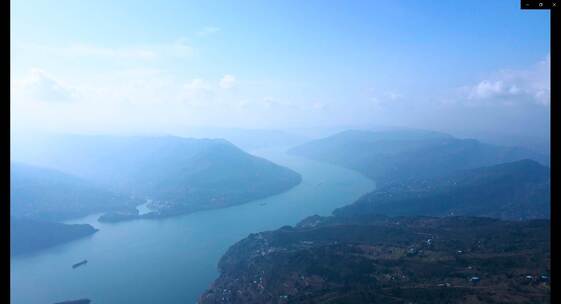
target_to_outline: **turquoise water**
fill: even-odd
[[[374,183],[358,173],[339,167],[287,155],[281,149],[254,151],[253,154],[261,156],[299,172],[303,178],[303,183],[284,193],[239,206],[159,220],[139,220],[113,224],[96,222],[98,215],[93,215],[70,222],[89,223],[101,230],[92,236],[39,252],[35,255],[15,258],[11,262],[11,304],[47,304],[70,299],[89,298],[93,304],[152,303],[195,303],[200,295],[218,275],[217,262],[229,246],[251,233],[279,228],[284,225],[293,225],[309,215],[329,215],[333,209],[351,203],[360,196],[374,188]],[[72,270],[71,265],[84,259],[89,260],[87,265]]]

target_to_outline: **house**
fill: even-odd
[[[474,276],[470,278],[470,282],[475,285],[476,283],[477,285],[480,281],[480,278],[476,276]]]

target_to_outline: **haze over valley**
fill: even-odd
[[[424,303],[551,303],[551,134],[551,62],[549,12],[521,10],[517,1],[449,1],[434,3],[402,0],[385,2],[265,1],[73,1],[11,0],[10,137],[10,304],[79,303],[107,304],[252,303]]]

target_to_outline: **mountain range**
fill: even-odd
[[[421,179],[404,182],[397,182],[378,189],[365,195],[352,204],[335,210],[334,214],[341,216],[351,216],[369,214],[381,214],[391,216],[421,215],[426,216],[447,216],[454,215],[491,217],[512,220],[541,219],[550,217],[551,192],[550,169],[532,160],[521,160],[513,162],[467,170],[462,170],[441,177],[429,179]]]
[[[226,207],[265,197],[285,191],[301,182],[301,175],[291,170],[245,152],[225,140],[217,139],[194,139],[171,136],[87,136],[69,135],[51,137],[35,143],[33,149],[21,150],[16,155],[21,161],[56,169],[83,179],[117,193],[122,193],[133,197],[154,200],[152,206],[157,216],[165,216],[192,212],[206,209]]]
[[[14,224],[12,238],[16,253],[26,252],[48,247],[93,233],[95,229],[90,225],[76,226],[63,224],[58,222],[95,213],[104,213],[98,220],[109,222],[145,218],[158,218],[241,204],[283,192],[300,183],[302,177],[296,172],[245,152],[225,140],[215,139],[192,139],[170,136],[91,136],[65,135],[37,138],[25,143],[15,141],[11,147],[12,151],[10,198],[11,220]],[[152,212],[140,216],[136,207],[149,199],[153,202],[149,205]],[[43,229],[33,234],[34,229]]]
[[[482,143],[474,139],[460,139],[444,133],[419,130],[368,131],[349,130],[324,138],[312,141],[292,148],[289,153],[346,167],[360,172],[375,181],[378,187],[395,182],[414,179],[436,177],[451,173],[455,171],[475,168],[524,159],[531,159],[539,162],[544,165],[549,165],[549,157],[523,148],[498,146]]]
[[[458,139],[442,133],[418,131],[398,131],[376,132],[349,131],[293,148],[291,153],[357,170],[376,181],[377,188],[351,204],[334,211],[332,216],[310,216],[295,226],[285,226],[273,231],[254,233],[230,247],[219,263],[220,276],[200,298],[200,303],[418,303],[550,303],[550,223],[551,183],[547,157],[524,149],[493,146],[469,139]]]

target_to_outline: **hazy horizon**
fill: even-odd
[[[324,5],[314,1],[303,3],[296,9],[283,2],[223,2],[196,5],[179,1],[163,1],[157,7],[137,2],[103,3],[11,1],[11,127],[14,132],[35,132],[123,134],[167,134],[182,135],[192,128],[225,128],[287,131],[361,129],[387,126],[425,129],[446,132],[458,136],[528,138],[546,143],[549,139],[550,96],[549,11],[521,11],[515,1],[485,2],[486,11],[479,11],[480,2],[423,4],[411,0],[384,4]],[[443,11],[458,11],[452,15],[443,15]]]

